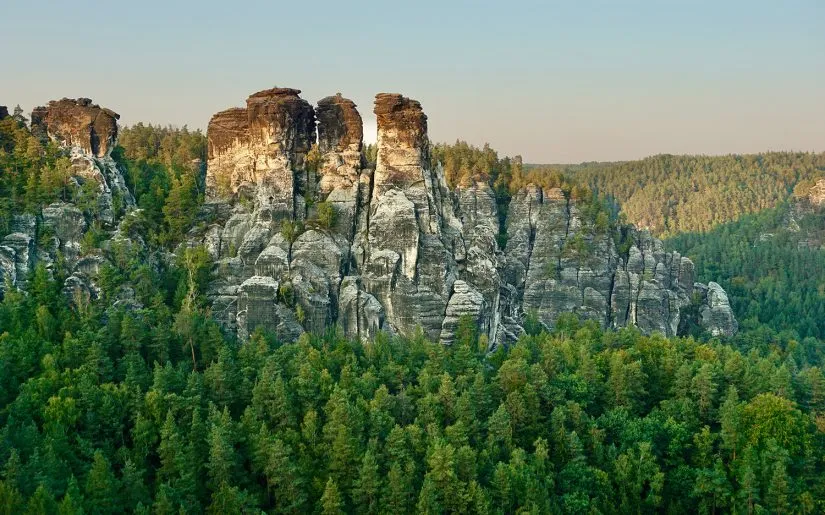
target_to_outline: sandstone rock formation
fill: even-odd
[[[301,91],[287,88],[274,88],[253,94],[247,100],[246,109],[234,108],[218,113],[211,119],[208,127],[209,149],[209,172],[207,176],[207,193],[214,198],[232,194],[249,195],[255,198],[257,212],[261,217],[292,218],[301,219],[305,217],[307,186],[315,181],[307,176],[305,157],[315,139],[315,120],[313,107],[298,96]]]
[[[818,207],[825,205],[825,179],[820,179],[811,187],[806,196],[806,200],[813,206]]]
[[[364,164],[362,149],[363,126],[361,117],[353,102],[338,94],[320,100],[316,109],[316,115],[318,119],[318,148],[321,158],[318,170],[317,192],[320,198],[332,204],[337,214],[335,231],[351,240],[355,229],[358,198],[368,199],[369,189],[368,175],[361,175]]]
[[[85,213],[72,203],[59,202],[43,207],[39,214],[21,214],[14,217],[8,234],[0,240],[0,295],[7,281],[14,287],[22,288],[35,264],[42,264],[50,274],[58,258],[69,276],[64,285],[64,291],[73,298],[77,293],[86,298],[93,298],[97,293],[95,278],[106,258],[98,250],[83,255],[81,241],[92,222],[97,221],[115,237],[120,211],[129,212],[134,206],[134,200],[126,185],[123,174],[110,154],[117,141],[117,113],[95,105],[88,99],[75,100],[63,99],[35,109],[32,114],[32,131],[35,135],[53,140],[66,150],[72,162],[72,181],[79,187],[87,183],[92,184],[99,192],[97,209]],[[139,243],[139,237],[135,235],[127,240],[129,244]]]
[[[51,139],[70,150],[75,182],[82,183],[87,180],[95,181],[100,192],[99,200],[100,212],[98,216],[103,222],[111,227],[115,221],[118,205],[124,206],[128,209],[134,205],[134,200],[117,165],[110,155],[117,141],[119,115],[112,110],[100,107],[87,98],[71,99],[65,98],[34,109],[31,115],[32,134]]]
[[[738,324],[733,315],[730,306],[728,297],[726,293],[720,285],[714,282],[710,282],[706,288],[700,285],[703,297],[703,303],[700,314],[700,321],[702,325],[708,329],[713,336],[728,336],[735,332],[738,328]]]
[[[61,142],[65,147],[80,147],[86,154],[96,157],[103,157],[109,154],[117,139],[117,121],[120,116],[113,111],[94,104],[87,98],[81,98],[74,100],[65,98],[58,101],[52,101],[45,107],[38,107],[33,110],[31,120],[33,131],[39,131],[43,134],[47,134]]]
[[[208,199],[201,224],[190,234],[189,245],[204,244],[216,262],[216,279],[209,292],[215,315],[224,327],[244,338],[260,327],[274,332],[287,341],[304,330],[321,331],[336,325],[348,336],[370,338],[380,330],[411,335],[420,329],[429,339],[451,344],[462,316],[473,320],[492,346],[518,339],[526,313],[534,313],[540,322],[551,328],[561,314],[571,312],[607,327],[637,326],[642,331],[677,335],[686,308],[699,298],[698,322],[715,335],[731,335],[738,329],[724,291],[714,283],[709,286],[694,284],[693,263],[678,254],[665,252],[661,242],[632,227],[600,228],[580,212],[580,202],[558,188],[546,189],[530,185],[515,194],[508,209],[506,249],[498,248],[499,221],[495,195],[486,181],[466,181],[451,192],[439,164],[431,162],[426,119],[420,104],[399,94],[377,94],[374,109],[378,123],[378,152],[375,170],[366,167],[362,152],[363,123],[354,103],[339,95],[323,98],[315,109],[299,97],[299,90],[279,88],[250,95],[246,106],[216,113],[209,125]],[[321,202],[335,209],[335,223],[325,225],[317,216]],[[317,155],[308,161],[317,119]]]
[[[378,123],[377,161],[373,170],[364,160],[362,119],[354,103],[339,94],[322,99],[314,109],[295,89],[275,88],[250,95],[244,108],[231,108],[212,117],[208,131],[207,200],[186,244],[204,245],[215,262],[215,277],[208,292],[213,315],[225,329],[246,340],[258,327],[273,332],[283,341],[293,341],[304,331],[320,332],[337,325],[347,336],[370,339],[380,331],[410,335],[420,331],[431,340],[452,344],[461,320],[468,317],[493,346],[517,340],[528,313],[550,328],[562,314],[571,312],[610,328],[632,325],[643,331],[677,335],[687,312],[713,335],[731,335],[738,330],[726,294],[718,284],[694,284],[693,263],[678,254],[665,251],[661,242],[632,227],[607,228],[581,213],[585,205],[560,189],[528,185],[513,195],[506,218],[507,248],[498,248],[500,225],[495,193],[483,179],[466,180],[451,191],[439,163],[431,162],[426,116],[418,102],[397,94],[378,94],[374,108]],[[105,246],[144,246],[140,235],[127,230],[134,202],[111,154],[117,135],[117,115],[84,99],[62,99],[32,112],[33,131],[70,149],[76,183],[94,181],[100,192],[97,214],[111,236]],[[62,201],[45,207],[39,215],[18,215],[0,245],[0,276],[20,288],[37,261],[50,270],[59,255],[70,274],[63,289],[76,303],[97,296],[96,277],[108,258],[106,249],[84,252],[80,242],[91,223],[90,214]],[[133,305],[135,293],[127,287],[116,298],[116,305]],[[117,198],[126,208],[123,218],[115,207]]]

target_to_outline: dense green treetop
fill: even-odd
[[[648,228],[657,236],[670,236],[685,232],[706,231],[721,223],[732,221],[743,215],[774,207],[789,199],[798,183],[809,184],[816,179],[825,177],[825,153],[771,152],[753,155],[691,156],[658,155],[641,160],[616,163],[584,163],[580,165],[539,167],[541,171],[567,174],[601,194],[613,198],[621,207],[629,222]]]
[[[763,346],[747,352],[719,342],[643,335],[629,328],[614,333],[564,316],[554,332],[525,336],[514,347],[485,355],[472,321],[463,319],[456,344],[448,348],[419,339],[380,337],[370,344],[344,339],[331,329],[326,335],[305,335],[295,344],[283,345],[261,332],[242,345],[224,338],[205,310],[197,282],[197,259],[183,262],[194,274],[147,270],[136,254],[104,284],[104,300],[82,311],[68,307],[56,283],[37,270],[28,295],[12,293],[0,305],[0,464],[0,507],[14,511],[50,506],[83,508],[86,513],[239,511],[396,513],[400,511],[483,513],[537,512],[740,511],[756,510],[816,512],[824,508],[825,382],[821,361],[800,346]],[[160,288],[137,289],[145,309],[109,308],[105,300],[127,276],[138,282],[141,274]]]
[[[714,280],[720,283],[728,294],[741,328],[746,331],[764,327],[775,332],[787,332],[796,339],[810,337],[825,339],[825,248],[825,210],[803,208],[794,202],[743,217],[736,221],[722,224],[705,233],[684,233],[665,241],[669,246],[694,260],[698,279],[702,281]]]

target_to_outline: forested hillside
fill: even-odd
[[[825,251],[822,246],[825,241],[825,213],[820,209],[802,208],[800,204],[787,203],[778,207],[742,217],[737,221],[723,224],[706,233],[686,233],[667,240],[667,244],[693,260],[700,280],[713,278],[726,289],[741,327],[753,330],[766,327],[775,332],[786,331],[798,338],[813,337],[825,340]]]
[[[658,155],[641,160],[616,163],[585,163],[573,166],[538,167],[535,171],[554,173],[565,172],[603,195],[611,197],[618,203],[629,222],[648,228],[656,235],[665,237],[687,232],[705,232],[719,224],[736,220],[743,215],[775,207],[789,199],[796,185],[825,176],[825,154],[777,152],[754,155],[694,156]]]
[[[104,239],[104,229],[91,227],[83,246],[106,257],[96,277],[97,300],[69,299],[63,287],[67,272],[58,259],[49,270],[41,264],[32,269],[24,292],[7,287],[0,309],[0,513],[330,513],[565,513],[710,512],[822,512],[825,495],[825,377],[820,342],[756,328],[729,340],[644,336],[634,329],[607,331],[566,314],[549,334],[530,316],[523,322],[528,334],[511,347],[488,354],[486,340],[467,317],[460,320],[452,347],[380,333],[373,342],[346,339],[334,327],[287,344],[260,330],[244,344],[220,330],[204,296],[212,277],[208,255],[201,246],[185,249],[177,245],[195,221],[203,196],[204,136],[198,132],[140,125],[123,130],[114,153],[139,206],[119,228],[139,245]],[[66,155],[33,137],[18,122],[0,122],[3,213],[9,222],[18,211],[39,212],[45,203],[60,199],[76,202],[93,221],[96,207],[78,183],[51,179]],[[494,185],[500,206],[526,181],[562,187],[573,196],[591,194],[557,174],[522,170],[520,162],[460,143],[433,147],[452,184],[479,173]],[[614,221],[599,202],[593,202],[591,215]],[[699,244],[673,242],[701,256]],[[700,273],[708,273],[710,257],[701,260]]]
[[[9,294],[0,306],[2,381],[0,392],[0,459],[3,463],[0,502],[5,513],[33,513],[188,512],[233,513],[261,509],[278,513],[517,512],[615,513],[657,510],[681,512],[755,511],[815,513],[822,510],[825,383],[821,363],[810,361],[799,347],[742,352],[720,343],[644,336],[635,331],[603,332],[594,325],[564,319],[553,333],[526,337],[508,351],[484,355],[471,323],[464,322],[452,348],[420,340],[382,337],[367,345],[331,334],[302,337],[297,344],[282,345],[259,333],[243,346],[224,339],[196,302],[188,307],[176,300],[176,276],[185,291],[187,281],[173,271],[149,276],[139,298],[147,307],[136,310],[96,303],[83,312],[68,308],[58,286],[38,270],[28,295]],[[115,291],[118,276],[145,273],[141,256],[130,256],[128,269],[115,271],[103,299]]]

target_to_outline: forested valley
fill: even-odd
[[[619,202],[629,220],[645,222],[636,205],[658,212],[661,198],[675,202],[647,221],[660,233],[676,235],[667,244],[696,260],[698,276],[724,284],[744,329],[734,338],[721,340],[702,333],[676,338],[642,334],[633,328],[610,331],[565,315],[550,332],[528,321],[519,343],[490,352],[471,320],[462,320],[453,345],[447,347],[416,337],[380,335],[372,343],[348,339],[333,328],[286,345],[261,330],[244,343],[223,334],[204,299],[212,268],[203,248],[179,248],[183,233],[196,222],[204,191],[205,136],[197,131],[139,125],[123,130],[112,156],[122,166],[140,212],[123,229],[147,245],[109,245],[101,251],[111,258],[99,274],[100,297],[93,302],[69,302],[62,288],[66,273],[57,261],[50,272],[40,265],[32,271],[24,293],[6,286],[0,313],[0,513],[557,513],[724,512],[817,513],[825,509],[825,397],[822,250],[799,244],[804,233],[823,227],[820,214],[804,215],[795,234],[781,230],[791,207],[784,203],[797,183],[822,171],[821,155],[773,154],[757,158],[722,158],[700,167],[704,173],[742,184],[701,214],[685,211],[678,192],[703,187],[702,180],[667,164],[667,177],[682,177],[670,190],[659,174],[534,169],[465,143],[432,146],[450,185],[474,176],[489,180],[502,207],[517,188],[529,182],[562,187],[576,197],[603,195],[593,202],[594,217],[614,221],[620,214],[606,194]],[[72,200],[94,221],[95,204],[69,181],[69,163],[59,149],[32,136],[20,120],[0,120],[0,235],[6,232],[15,213],[32,212],[57,199]],[[93,225],[82,244],[91,249],[103,245],[103,229]],[[132,289],[139,308],[119,300],[125,285]],[[775,169],[764,189],[751,178]]]

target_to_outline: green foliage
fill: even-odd
[[[796,341],[809,350],[822,346],[804,342],[805,337],[825,340],[825,252],[817,242],[825,242],[825,212],[815,211],[794,215],[800,230],[786,230],[795,208],[786,205],[756,214],[744,216],[738,221],[721,225],[706,233],[689,233],[680,235],[667,241],[668,246],[691,258],[695,265],[698,279],[703,282],[716,281],[725,288],[740,325],[745,331],[737,340],[749,348],[766,339],[785,342]]]
[[[377,162],[377,144],[368,144],[363,147],[364,158],[366,162],[366,167],[374,169]]]
[[[825,378],[821,363],[780,348],[741,352],[715,341],[644,336],[630,329],[607,333],[572,316],[561,317],[552,334],[536,323],[516,345],[487,356],[472,318],[460,319],[454,346],[445,347],[422,340],[381,335],[373,342],[348,341],[332,331],[323,336],[305,335],[295,344],[281,345],[256,333],[244,346],[224,338],[202,310],[199,295],[209,267],[203,248],[184,252],[180,267],[150,281],[171,286],[159,299],[137,287],[136,293],[152,309],[130,311],[93,303],[82,316],[68,308],[57,283],[42,271],[32,278],[29,295],[9,293],[0,305],[0,423],[0,463],[6,463],[0,484],[0,504],[96,513],[152,507],[157,511],[268,512],[517,512],[614,511],[617,503],[634,511],[747,510],[747,505],[823,509],[825,466],[815,453],[825,442],[814,421],[825,412]],[[102,297],[126,278],[136,281],[145,264],[137,257],[125,259]],[[183,285],[184,299],[175,301],[173,277]]]
[[[451,145],[443,143],[431,145],[432,160],[443,167],[447,183],[451,188],[472,186],[474,184],[487,184],[495,195],[499,227],[497,241],[499,248],[505,248],[507,243],[506,220],[510,200],[519,190],[531,184],[548,191],[555,188],[561,189],[563,197],[576,201],[584,221],[590,223],[595,233],[603,234],[616,227],[618,220],[618,212],[613,204],[596,195],[582,183],[571,180],[568,176],[556,167],[524,167],[520,156],[499,158],[498,153],[487,144],[480,149],[462,141],[457,141]]]
[[[120,128],[118,142],[122,150],[115,149],[114,155],[136,162],[158,162],[171,169],[187,169],[194,165],[199,166],[206,161],[207,140],[200,130],[191,131],[185,126],[181,128],[146,125],[139,123],[133,126]]]
[[[825,385],[821,337],[821,251],[799,246],[800,239],[775,230],[786,213],[744,219],[735,231],[686,236],[670,243],[696,255],[698,275],[719,274],[748,330],[728,343],[643,335],[632,329],[609,332],[565,314],[548,334],[535,313],[527,313],[520,342],[487,354],[487,340],[472,317],[460,318],[452,347],[380,333],[374,342],[349,341],[333,330],[285,346],[260,332],[243,345],[222,335],[204,300],[212,267],[203,247],[182,249],[175,265],[155,258],[159,246],[174,247],[193,223],[201,199],[205,140],[199,132],[137,125],[125,130],[114,156],[125,169],[141,210],[126,228],[146,234],[149,248],[112,242],[98,280],[100,300],[68,303],[58,267],[53,278],[42,265],[33,271],[25,294],[9,289],[0,307],[0,513],[258,513],[391,513],[735,512],[823,512],[825,495]],[[65,157],[35,139],[20,124],[0,121],[0,222],[21,208],[37,211],[44,202],[71,199],[92,215],[98,204],[93,185],[72,189]],[[485,180],[494,191],[503,218],[511,194],[527,183],[560,188],[567,199],[578,199],[583,220],[594,235],[612,230],[619,220],[614,208],[554,169],[524,169],[519,159],[499,159],[496,152],[460,143],[433,147],[433,156],[444,164],[451,184]],[[586,259],[590,234],[583,231],[562,249],[568,259]],[[322,201],[314,205],[320,227],[334,227],[333,207]],[[278,293],[303,323],[305,315],[286,281]],[[83,242],[86,251],[101,246],[104,233],[94,224]],[[125,285],[133,289],[139,308],[113,303]],[[304,228],[299,223],[285,222],[281,233],[292,244]],[[807,217],[798,221],[807,234],[823,220]],[[616,230],[619,251],[629,245],[629,237]],[[765,241],[760,236],[770,223],[775,236]],[[734,248],[720,249],[725,237]]]
[[[335,226],[337,212],[336,214],[335,208],[332,202],[322,201],[315,204],[316,212],[316,221],[319,227],[328,230]]]
[[[304,229],[303,224],[299,221],[283,220],[281,224],[280,232],[286,242],[288,242],[290,245],[296,241],[299,236],[303,233]]]
[[[756,155],[699,156],[658,155],[638,161],[614,163],[584,163],[580,165],[554,167],[554,169],[576,179],[596,191],[618,202],[630,222],[649,229],[658,236],[672,236],[686,232],[705,232],[720,224],[737,220],[740,216],[775,207],[790,199],[795,189],[797,195],[803,195],[815,179],[825,176],[825,153],[770,152]]]
[[[193,224],[200,204],[203,200],[206,154],[206,137],[199,131],[189,131],[187,127],[177,128],[139,124],[121,129],[119,136],[119,146],[114,149],[112,155],[122,169],[128,186],[134,194],[137,205],[141,208],[139,224],[144,228],[146,239],[152,243],[173,247],[179,243]]]
[[[32,135],[25,125],[13,117],[8,117],[0,121],[0,237],[8,232],[12,216],[23,212],[38,213],[41,205],[61,200],[70,200],[74,194],[69,182],[71,165],[68,159],[56,145],[50,142],[45,142]]]

